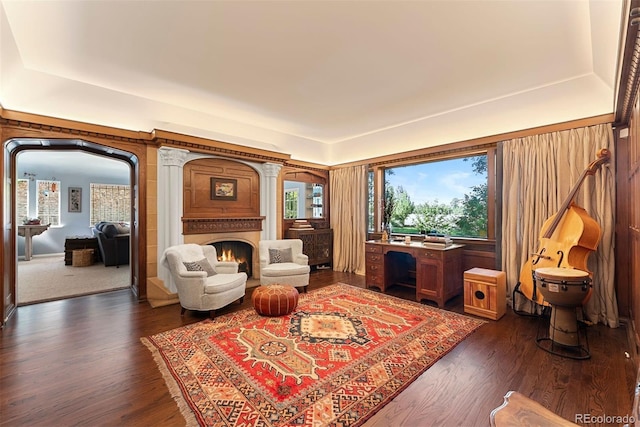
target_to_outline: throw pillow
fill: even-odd
[[[112,238],[119,234],[117,229],[114,224],[110,223],[106,223],[108,224],[104,224],[102,228],[102,232],[104,233],[107,238]]]
[[[191,262],[183,262],[187,271],[205,271],[208,277],[212,276],[217,274],[214,269],[206,258],[197,261]]]
[[[280,263],[293,262],[292,253],[291,248],[281,249],[275,249],[269,248],[269,252],[270,262],[272,264],[276,263]]]
[[[118,232],[118,234],[129,234],[130,232],[130,227],[125,223],[115,223],[113,224]]]

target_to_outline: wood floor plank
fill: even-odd
[[[15,316],[2,331],[0,337],[0,426],[69,426],[73,425],[184,426],[184,421],[150,352],[140,343],[140,338],[205,319],[207,315],[190,312],[181,317],[178,305],[154,308],[145,303],[138,303],[127,290],[19,307]],[[576,414],[607,415],[627,415],[632,405],[635,374],[633,363],[624,353],[629,350],[625,328],[612,329],[600,324],[587,328],[592,359],[579,361],[552,355],[538,348],[535,342],[538,320],[517,315],[510,311],[500,320],[488,322],[440,360],[366,423],[366,427],[412,426],[488,426],[490,411],[502,403],[504,394],[510,390],[518,391],[572,422]],[[309,291],[338,282],[364,288],[364,277],[327,270],[312,272]],[[219,312],[225,313],[251,306],[250,290],[243,304],[232,304]],[[457,297],[448,303],[446,309],[463,313],[462,298]],[[391,288],[388,293],[403,298],[412,299],[412,290]]]

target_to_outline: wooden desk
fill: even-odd
[[[18,236],[25,237],[25,253],[24,257],[25,261],[29,261],[32,256],[32,237],[40,234],[44,232],[49,228],[50,224],[44,225],[38,224],[40,225],[18,225]]]
[[[383,292],[392,285],[406,286],[416,288],[416,301],[427,300],[436,302],[439,307],[443,307],[448,300],[463,293],[462,249],[464,245],[454,244],[446,247],[437,245],[424,245],[419,242],[413,242],[409,244],[398,242],[369,241],[365,243],[366,257],[366,287],[377,287]]]

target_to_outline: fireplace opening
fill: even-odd
[[[252,278],[252,257],[253,249],[251,245],[247,243],[239,241],[222,241],[210,244],[216,248],[217,256],[219,261],[234,261],[239,264],[238,271],[247,273],[248,278]]]

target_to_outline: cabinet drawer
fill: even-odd
[[[383,250],[383,247],[379,245],[367,244],[365,246],[365,251],[368,253],[377,253],[382,254]]]
[[[375,263],[381,263],[383,260],[383,255],[380,253],[366,253],[365,260],[366,260],[366,264]]]
[[[383,280],[382,276],[367,276],[366,279],[367,285],[374,285],[379,287],[383,286]]]
[[[427,250],[422,250],[419,254],[419,256],[428,259],[441,260],[443,256],[443,251],[434,250],[430,250],[426,249]]]
[[[383,267],[382,265],[376,264],[366,264],[366,274],[369,275],[382,275]]]

